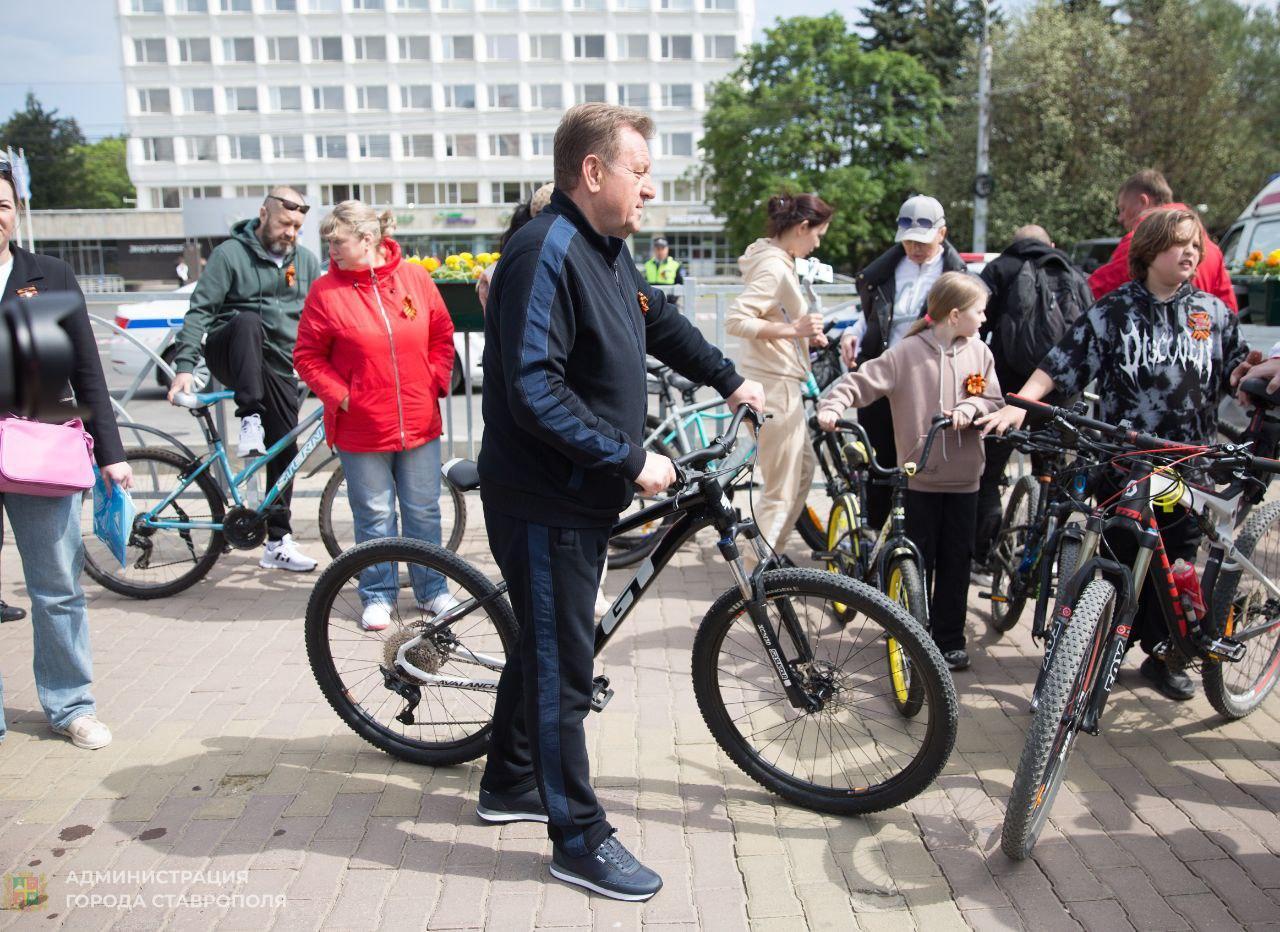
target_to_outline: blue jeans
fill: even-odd
[[[33,668],[38,698],[51,725],[62,729],[79,717],[96,712],[91,690],[92,668],[86,601],[79,579],[83,564],[83,546],[80,527],[81,495],[45,497],[8,493],[1,496],[8,519],[9,530],[19,552],[31,606],[34,646]],[[0,682],[0,737],[6,732],[3,715],[3,688]]]
[[[396,506],[398,498],[403,535],[437,545],[441,544],[440,479],[440,443],[438,439],[407,451],[366,453],[337,451],[344,470],[348,496],[353,516],[356,543],[399,535]],[[358,590],[363,605],[374,602],[396,604],[399,590],[398,564],[374,565],[361,573]],[[445,579],[438,573],[411,564],[410,579],[418,602],[426,602],[447,589]]]

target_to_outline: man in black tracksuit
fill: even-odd
[[[638,228],[644,202],[654,196],[647,143],[653,125],[642,114],[599,103],[570,109],[558,130],[555,145],[556,190],[548,207],[512,237],[495,272],[487,305],[483,411],[485,429],[479,460],[481,492],[489,540],[521,627],[517,656],[510,657],[499,682],[489,757],[481,785],[478,815],[489,822],[546,821],[554,844],[552,875],[615,898],[642,901],[658,891],[662,880],[632,857],[614,836],[591,787],[583,724],[592,692],[596,593],[611,528],[637,488],[654,495],[675,480],[671,461],[640,446],[647,404],[645,354],[653,354],[688,378],[711,385],[733,404],[763,405],[763,389],[739,376],[731,363],[640,276],[622,237]]]

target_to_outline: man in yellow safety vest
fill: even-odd
[[[646,279],[649,284],[670,286],[683,284],[683,276],[681,263],[670,255],[670,250],[668,242],[665,238],[659,237],[652,242],[652,257],[645,262],[644,269]],[[671,300],[673,304],[677,303],[677,298],[672,295]]]

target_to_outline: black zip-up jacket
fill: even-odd
[[[901,243],[896,243],[870,263],[858,274],[856,281],[861,307],[868,325],[856,352],[859,364],[876,358],[884,352],[886,336],[892,328],[896,290],[896,268],[907,253]],[[965,271],[967,267],[959,253],[948,240],[943,245],[943,271]]]
[[[726,397],[744,381],[729,361],[695,329],[661,293],[643,281],[623,240],[598,234],[568,196],[556,190],[548,207],[513,236],[495,271],[486,310],[483,401],[484,434],[478,462],[482,497],[488,507],[527,521],[561,527],[610,526],[629,502],[646,457],[642,442],[647,402],[645,355],[649,352],[687,378],[710,385]]]

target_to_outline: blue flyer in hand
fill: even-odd
[[[95,466],[95,482],[93,492],[93,525],[95,536],[105,544],[124,568],[126,559],[127,545],[136,513],[134,504],[128,491],[116,486],[108,492],[100,472]]]

